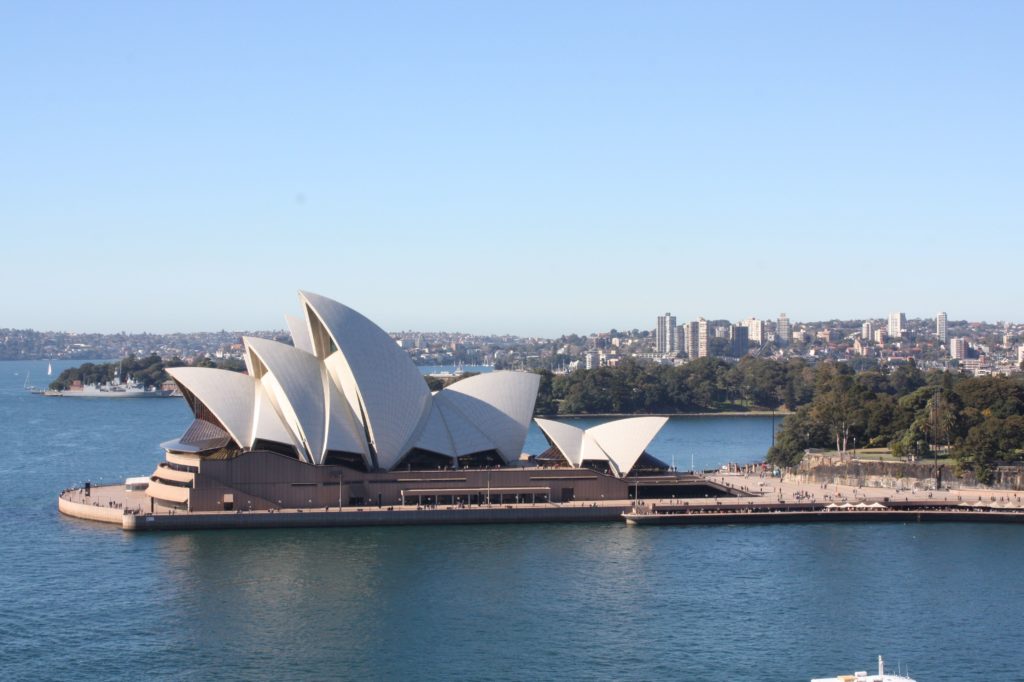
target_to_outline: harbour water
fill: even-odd
[[[1024,650],[1019,622],[1024,600],[1024,538],[1016,525],[872,524],[632,528],[618,524],[379,528],[136,534],[58,516],[54,496],[64,486],[149,473],[161,456],[157,443],[181,433],[190,418],[182,400],[74,401],[31,396],[22,390],[26,369],[43,384],[46,363],[0,362],[0,534],[0,679],[143,677],[234,679],[581,679],[794,680],[870,668],[879,652],[893,665],[901,661],[920,682],[940,680],[1024,680]],[[691,453],[698,469],[759,459],[771,441],[770,418],[675,419],[650,449],[688,469]],[[538,453],[546,444],[533,431],[526,450]]]

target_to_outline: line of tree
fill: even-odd
[[[1024,451],[1024,376],[971,376],[936,370],[923,372],[911,362],[891,371],[880,369],[856,373],[844,363],[822,363],[813,369],[813,398],[786,418],[767,457],[774,465],[789,466],[798,464],[807,448],[833,449],[844,456],[853,448],[888,447],[894,455],[910,459],[951,457],[961,471],[972,471],[980,482],[990,481],[996,466],[1022,461]]]
[[[803,360],[795,359],[785,362],[748,357],[732,364],[717,358],[705,357],[678,367],[626,359],[613,367],[604,367],[555,375],[548,371],[541,371],[541,382],[535,412],[540,415],[575,414],[653,414],[765,410],[783,408],[794,409],[812,398],[814,371]]]
[[[78,367],[64,369],[48,387],[54,390],[67,390],[76,381],[80,381],[83,385],[94,384],[104,384],[113,381],[117,375],[123,382],[130,378],[146,387],[158,386],[171,377],[166,372],[166,368],[182,366],[188,364],[180,358],[176,357],[166,360],[161,359],[157,354],[138,358],[131,354],[120,361],[108,363],[85,363]],[[233,358],[213,359],[204,357],[195,362],[193,366],[225,369],[233,371],[245,371],[244,361]]]

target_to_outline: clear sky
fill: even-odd
[[[299,288],[322,293],[356,308],[388,329],[439,329],[536,335],[652,326],[666,309],[681,319],[789,316],[798,320],[883,316],[896,309],[921,318],[945,309],[951,319],[1024,320],[1021,274],[1024,251],[1024,3],[1020,2],[384,2],[25,2],[0,3],[0,326],[104,332],[280,328]]]

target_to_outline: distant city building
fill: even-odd
[[[766,339],[766,322],[763,320],[758,320],[755,316],[741,322],[741,325],[747,328],[748,332],[748,338],[750,342],[759,345],[763,344]]]
[[[886,339],[886,331],[883,329],[874,330],[874,341],[879,344],[884,344]]]
[[[944,344],[948,343],[947,316],[946,312],[940,312],[936,318],[936,335],[939,341]]]
[[[870,321],[866,321],[862,324],[861,333],[861,338],[864,340],[869,342],[873,340],[874,332],[873,323]]]
[[[667,312],[657,318],[656,337],[656,352],[661,353],[672,353],[678,350],[675,346],[676,336],[675,337],[676,322],[676,318]]]
[[[906,317],[904,312],[894,312],[889,314],[887,332],[889,337],[896,338],[901,337],[906,327]]]
[[[967,358],[967,340],[963,337],[952,338],[950,346],[950,355],[952,359],[963,360]]]
[[[792,340],[792,328],[789,319],[785,313],[780,313],[777,321],[776,336],[776,341],[781,344],[789,344]]]
[[[699,341],[699,323],[695,321],[684,323],[685,340],[684,350],[689,359],[694,359],[698,357]]]
[[[685,351],[686,346],[685,333],[685,324],[676,326],[674,335],[675,339],[675,344],[674,348],[675,352]]]
[[[698,333],[697,357],[706,357],[709,355],[708,348],[709,334],[708,323],[706,319],[702,317],[697,321]]]
[[[1017,361],[1018,365],[1024,362],[1024,345],[1022,345],[1017,347]]]
[[[749,328],[745,326],[732,326],[731,332],[732,355],[736,357],[742,357],[748,353],[749,349]]]
[[[595,369],[600,367],[600,357],[599,353],[594,351],[589,352],[585,353],[585,368],[588,370]]]

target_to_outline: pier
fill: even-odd
[[[931,521],[1024,523],[1024,494],[983,489],[927,490],[905,490],[827,485],[808,486],[762,475],[722,474],[695,478],[694,483],[713,491],[721,491],[723,496],[681,499],[643,499],[637,506],[632,499],[577,502],[526,502],[502,504],[438,505],[331,506],[304,508],[215,511],[168,510],[155,507],[144,491],[126,490],[122,484],[64,490],[58,498],[58,511],[68,516],[116,525],[127,531],[250,528],[345,527],[399,525],[625,521],[633,525],[833,522],[926,522]]]

